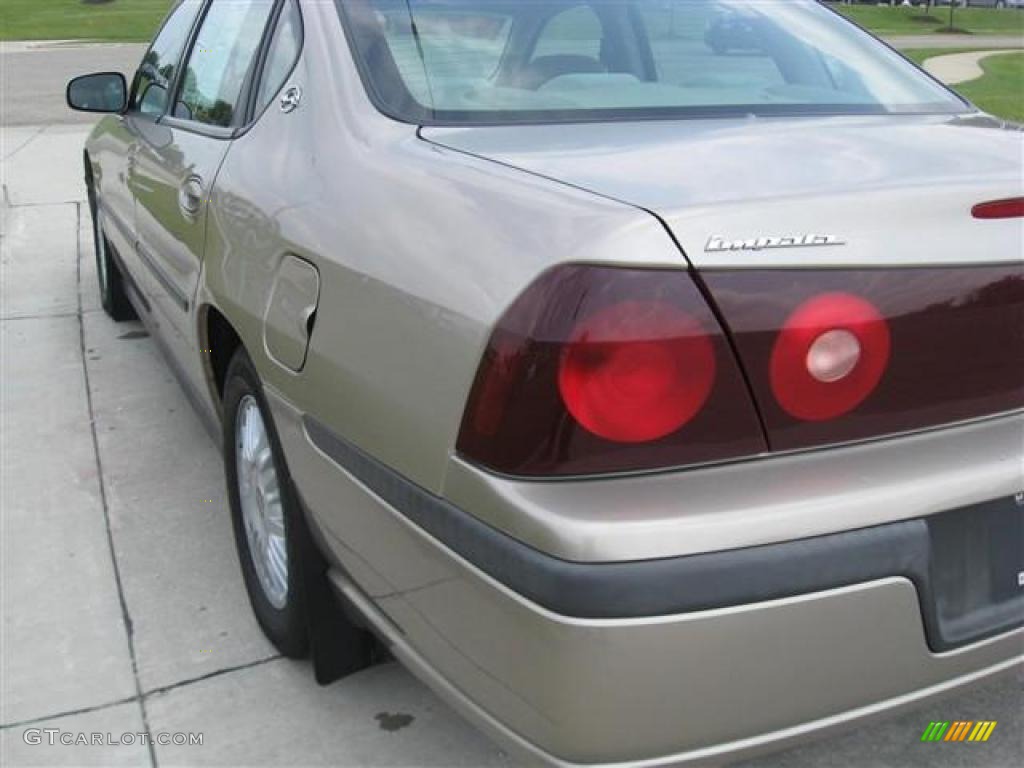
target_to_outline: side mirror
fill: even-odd
[[[66,94],[67,105],[73,110],[98,113],[120,113],[125,110],[127,103],[127,86],[125,78],[122,74],[109,72],[86,75],[75,78],[68,83]]]

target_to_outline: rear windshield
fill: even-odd
[[[856,26],[812,0],[336,0],[365,83],[376,104],[389,115],[408,122],[445,125],[521,122],[548,122],[700,116],[957,112],[967,110],[966,104]]]

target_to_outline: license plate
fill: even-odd
[[[1024,624],[1024,493],[936,515],[928,519],[930,543],[930,572],[935,612],[946,640],[958,644],[983,638]]]

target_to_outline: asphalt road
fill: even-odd
[[[0,640],[0,765],[181,765],[504,766],[509,759],[398,665],[384,664],[322,689],[315,684],[308,665],[281,659],[263,638],[248,609],[231,535],[219,456],[153,343],[138,324],[114,324],[99,310],[80,160],[87,125],[59,125],[79,119],[63,108],[63,79],[74,72],[131,68],[139,48],[102,48],[0,52],[2,78],[0,265],[0,583],[2,590],[2,636]],[[1018,672],[934,703],[798,749],[747,762],[745,766],[1004,767],[1024,765],[1024,674]],[[57,728],[70,733],[203,733],[203,746],[35,746],[24,743],[28,728]],[[919,737],[930,720],[997,720],[999,724],[987,744],[922,744]],[[395,732],[381,729],[380,714],[409,714],[412,724]]]
[[[65,88],[68,80],[77,75],[103,71],[120,71],[130,80],[146,49],[144,45],[129,44],[88,46],[53,43],[16,43],[0,42],[0,124],[12,126],[24,125],[89,124],[95,121],[95,117],[68,109],[65,104]]]

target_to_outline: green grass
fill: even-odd
[[[833,5],[835,9],[875,33],[889,35],[923,35],[941,32],[949,23],[949,7],[934,7],[929,14],[927,10],[907,7],[882,7],[862,5]],[[963,8],[955,10],[954,27],[972,34],[1024,34],[1024,13],[1014,9],[1000,9]]]
[[[170,6],[171,0],[115,0],[105,3],[88,4],[78,0],[0,0],[0,40],[81,39],[130,41],[147,41]],[[948,22],[948,7],[933,8],[930,21],[926,12],[916,8],[836,5],[836,9],[876,33],[895,35],[930,34],[940,31]],[[1013,10],[977,9],[957,9],[955,16],[955,26],[973,34],[1024,34],[1024,13]]]
[[[129,41],[149,41],[173,0],[113,0],[103,3],[85,3],[80,0],[0,0],[0,40],[78,39]],[[998,116],[1024,123],[1024,53],[997,55],[981,62],[986,76],[956,87],[961,93],[981,108]],[[948,23],[948,8],[934,8],[930,21],[921,9],[896,7],[834,6],[841,12],[876,33],[892,35],[932,34],[940,31]],[[973,34],[1024,34],[1024,12],[1012,10],[977,9],[957,9],[955,17],[956,26]],[[964,35],[964,49],[920,49],[904,52],[919,64],[931,56],[970,50],[970,35]]]
[[[1017,53],[998,54],[982,60],[979,64],[985,73],[983,77],[951,87],[980,108],[996,116],[1024,124],[1024,51]],[[901,51],[906,56],[919,64],[930,58],[941,55],[974,51],[978,49],[918,49]]]
[[[126,41],[149,41],[170,7],[172,0],[114,0],[110,2],[89,4],[78,0],[0,0],[0,40],[39,40],[72,39]]]
[[[1024,123],[1024,52],[994,55],[979,62],[985,73],[984,77],[955,86],[956,90],[980,108],[996,116],[1019,123]]]
[[[0,0],[0,40],[81,39],[131,41],[147,41],[170,6],[171,0],[114,0],[110,2],[90,4],[77,0]],[[874,32],[884,34],[930,34],[940,31],[948,22],[948,8],[937,7],[932,10],[930,21],[926,12],[916,8],[836,5],[838,10]],[[973,34],[1024,34],[1024,13],[1012,10],[978,9],[957,9],[955,17],[955,26]]]

